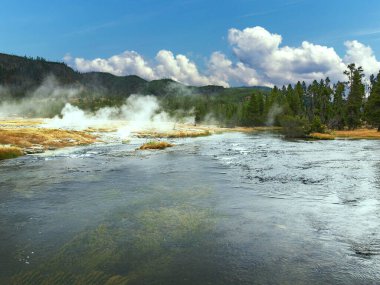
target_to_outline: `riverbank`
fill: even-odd
[[[60,148],[92,144],[97,141],[101,141],[103,137],[118,133],[119,126],[128,126],[128,122],[124,121],[110,121],[107,125],[95,127],[91,127],[83,131],[52,128],[46,125],[46,119],[5,118],[0,120],[0,159],[7,159],[29,154],[43,153],[47,150],[52,150]],[[137,130],[129,132],[127,137],[123,137],[119,134],[120,142],[130,141],[131,138],[160,139],[170,139],[191,138],[229,132],[240,132],[249,133],[265,131],[270,132],[282,131],[280,127],[234,127],[226,128],[213,125],[174,124],[176,125],[172,128],[161,130],[153,129]],[[375,129],[358,129],[356,130],[338,130],[327,133],[311,133],[309,137],[313,139],[322,140],[347,139],[380,139],[380,133]]]
[[[377,131],[377,129],[370,129],[362,128],[364,129],[348,130],[337,130],[333,131],[330,133],[312,133],[311,132],[310,137],[314,139],[326,140],[343,139],[380,139],[380,132]]]
[[[98,126],[89,127],[82,131],[49,127],[48,120],[41,118],[32,119],[22,118],[4,118],[0,120],[0,159],[7,159],[29,154],[42,153],[47,150],[53,150],[59,148],[91,144],[111,134],[117,134],[122,142],[128,141],[132,138],[161,139],[193,138],[203,136],[207,136],[227,132],[242,132],[249,133],[259,131],[275,131],[279,128],[271,127],[239,127],[225,128],[213,125],[205,125],[175,124],[173,128],[168,128],[161,130],[153,129],[133,130],[127,135],[118,134],[118,130],[122,127],[128,126],[128,122],[124,121],[111,121]]]
[[[0,120],[0,160],[3,159],[13,158],[27,154],[41,153],[47,150],[53,150],[59,148],[82,145],[87,145],[95,142],[97,138],[93,135],[86,132],[79,131],[45,128],[40,126],[44,121],[40,119],[13,119],[11,120]]]

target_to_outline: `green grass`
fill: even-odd
[[[0,146],[0,160],[15,158],[23,155],[23,153],[21,149],[17,147],[5,146]]]

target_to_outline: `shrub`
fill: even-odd
[[[282,133],[288,138],[305,138],[310,132],[310,125],[306,119],[305,118],[290,116],[287,115],[280,118],[280,123],[282,127]]]
[[[310,127],[310,132],[321,133],[326,133],[327,129],[326,125],[322,124],[322,123],[319,117],[317,115],[313,120]]]
[[[139,150],[154,149],[164,149],[168,147],[172,147],[173,145],[167,142],[163,141],[150,141],[140,146]]]

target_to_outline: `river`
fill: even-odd
[[[134,151],[143,140],[137,139],[128,144],[110,144],[64,149],[39,155],[27,156],[0,162],[0,284],[286,284],[380,284],[380,140],[287,141],[277,134],[261,132],[252,134],[230,133],[190,139],[172,140],[177,146],[161,151]]]

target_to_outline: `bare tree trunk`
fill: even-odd
[[[379,124],[377,131],[380,132],[380,126]]]

